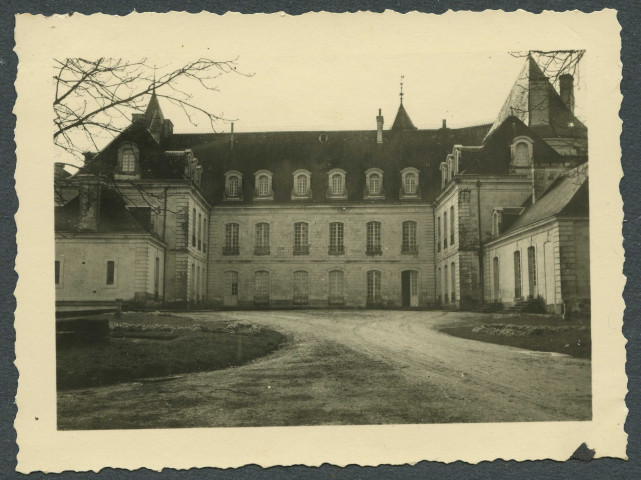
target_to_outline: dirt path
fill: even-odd
[[[187,376],[161,386],[133,384],[61,393],[59,399],[61,428],[103,428],[195,426],[270,425],[453,422],[540,421],[589,419],[591,415],[590,362],[558,354],[535,352],[449,336],[438,331],[438,326],[455,324],[478,314],[404,311],[254,311],[189,314],[200,323],[226,322],[233,320],[256,323],[286,333],[290,339],[288,346],[274,354],[242,367]],[[145,407],[156,410],[154,415],[145,412]],[[139,409],[132,413],[128,408],[133,406]]]

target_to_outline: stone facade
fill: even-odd
[[[386,204],[294,205],[257,205],[250,208],[238,206],[217,206],[212,209],[210,224],[208,299],[215,306],[253,307],[258,304],[276,307],[289,307],[297,304],[318,307],[336,306],[363,307],[369,305],[379,307],[426,307],[435,305],[433,210],[429,204],[413,202],[393,205]],[[380,222],[380,250],[367,251],[368,222]],[[256,297],[256,272],[269,272],[268,300]],[[238,253],[226,248],[226,224],[238,224]],[[269,247],[256,246],[256,225],[260,223],[269,225]],[[299,222],[307,225],[307,239],[302,249],[297,244],[295,226]],[[411,222],[416,226],[415,241],[406,242],[404,249],[403,222]],[[330,242],[330,223],[342,223],[342,242]],[[368,293],[368,271],[380,272],[380,291],[375,294],[371,279]],[[330,284],[330,272],[339,272],[340,281],[333,277]]]

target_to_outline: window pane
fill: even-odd
[[[239,180],[237,176],[230,176],[228,182],[228,194],[230,197],[234,197],[238,196],[239,188]]]
[[[339,222],[335,222],[330,224],[330,253],[335,253],[335,254],[344,252],[344,224]]]
[[[333,195],[342,195],[343,193],[343,181],[342,176],[338,174],[334,174],[332,177],[332,191]]]
[[[56,285],[60,283],[60,261],[55,261],[55,283]]]
[[[381,291],[381,271],[367,271],[367,299],[368,303],[377,303],[381,301],[380,291]]]
[[[224,254],[239,254],[239,225],[234,223],[225,225],[225,237]]]
[[[297,194],[303,196],[307,194],[307,178],[306,176],[301,174],[302,175],[298,175],[297,180]]]
[[[113,261],[107,261],[106,283],[108,285],[112,285],[114,284],[115,274],[115,262]]]
[[[367,251],[371,253],[375,253],[380,252],[381,248],[380,238],[381,232],[381,226],[380,222],[367,222]]]
[[[416,175],[413,173],[407,173],[405,176],[405,193],[408,194],[412,194],[416,193]]]
[[[416,226],[416,222],[412,221],[407,221],[402,223],[402,251],[406,253],[413,253],[417,251]]]
[[[380,190],[380,177],[378,174],[374,173],[370,175],[369,182],[369,186],[370,194],[375,195],[379,194]]]
[[[522,296],[522,292],[521,265],[520,251],[514,251],[514,294],[515,298],[519,298]]]
[[[267,176],[265,175],[261,175],[258,180],[258,191],[259,195],[264,196],[269,194],[269,180]]]

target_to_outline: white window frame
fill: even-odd
[[[401,253],[406,254],[414,254],[418,253],[418,246],[417,237],[418,223],[414,220],[406,220],[402,222],[402,246]]]
[[[254,304],[269,305],[270,299],[271,275],[269,271],[265,270],[259,270],[254,272]],[[259,279],[263,283],[259,283]]]
[[[382,272],[379,270],[369,270],[366,275],[367,277],[367,304],[378,304],[382,303]]]
[[[242,200],[242,173],[236,170],[232,170],[225,173],[225,182],[224,201],[238,201]],[[235,195],[231,191],[231,184],[232,178],[236,178],[237,183]]]
[[[132,175],[136,174],[139,170],[139,161],[140,155],[138,146],[133,142],[125,142],[121,144],[118,150],[118,167],[119,173],[126,175]],[[131,169],[125,168],[125,153],[131,153]]]
[[[267,222],[259,222],[255,224],[255,248],[254,255],[270,255],[270,224]]]
[[[328,253],[331,255],[341,255],[345,253],[344,235],[345,231],[344,222],[330,222],[329,227],[329,246]]]
[[[239,255],[240,251],[240,225],[235,222],[229,222],[225,224],[224,231],[224,238],[223,255]]]
[[[294,226],[294,230],[293,255],[309,255],[309,223],[305,222],[295,222],[293,228]]]
[[[366,188],[364,194],[364,199],[385,199],[384,188],[384,174],[382,170],[378,168],[370,168],[365,172],[366,180]],[[378,189],[372,189],[372,183],[374,175],[378,176],[379,186],[378,184]]]
[[[381,241],[382,233],[382,222],[377,220],[373,220],[366,223],[366,255],[382,255],[382,245]]]
[[[295,170],[292,175],[293,177],[293,186],[291,194],[291,200],[302,200],[311,199],[312,195],[311,184],[311,173],[307,170],[301,169]],[[298,187],[298,180],[300,176],[305,177],[307,187],[305,192],[299,192]]]
[[[310,286],[309,281],[309,272],[305,270],[298,270],[293,272],[293,303],[296,305],[305,305],[309,303]]]
[[[328,277],[328,303],[333,305],[337,305],[344,304],[345,300],[345,278],[344,271],[336,269],[329,271]]]
[[[254,173],[255,179],[254,200],[273,200],[274,196],[272,186],[272,179],[273,175],[271,171],[265,170],[260,170]],[[262,178],[266,178],[267,181],[266,190],[262,193],[260,183]]]
[[[335,168],[328,172],[328,184],[327,197],[330,199],[347,199],[346,175],[346,171],[339,168]],[[334,186],[333,180],[334,176],[338,176],[341,178],[342,186],[342,191],[338,192],[335,191]]]
[[[419,197],[420,193],[419,184],[420,186],[419,177],[419,170],[413,167],[407,167],[401,171],[401,180],[400,199],[415,199]],[[407,178],[410,174],[414,175],[415,181],[413,192],[409,192],[407,188]]]

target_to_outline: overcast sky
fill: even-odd
[[[399,104],[400,76],[404,75],[404,105],[417,128],[438,128],[444,118],[450,127],[493,122],[525,60],[511,56],[509,50],[547,49],[568,47],[545,44],[546,31],[523,32],[515,22],[467,23],[465,29],[434,15],[368,15],[366,22],[363,16],[346,14],[321,16],[312,14],[296,17],[278,15],[230,16],[199,19],[190,16],[184,24],[162,25],[137,39],[148,38],[128,51],[136,56],[144,55],[161,70],[204,56],[222,60],[238,57],[238,69],[254,76],[226,75],[219,78],[217,92],[210,92],[195,86],[190,89],[196,103],[208,110],[234,120],[237,131],[372,129],[376,127],[375,117],[380,107],[385,118],[385,129],[391,126]],[[191,125],[182,111],[161,99],[161,105],[166,117],[172,119],[176,132],[210,131],[208,120],[202,119],[197,127]],[[112,20],[111,35],[104,40],[119,42],[135,25],[136,17],[129,16]],[[174,35],[184,48],[167,53],[154,47],[154,35]],[[581,107],[585,89],[585,78],[576,87],[577,115],[584,120]],[[220,132],[229,131],[229,124],[221,123],[215,128]]]

